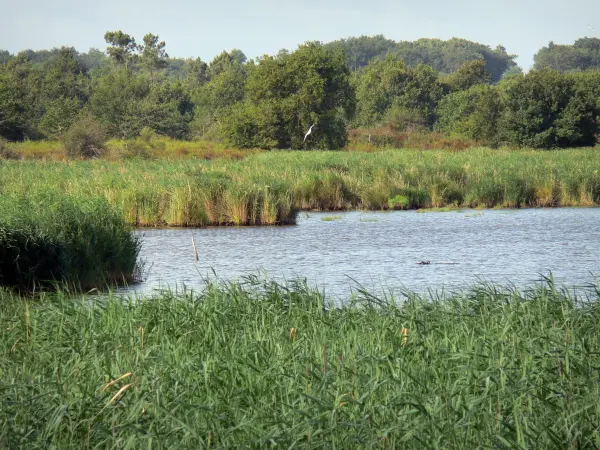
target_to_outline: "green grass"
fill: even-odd
[[[395,150],[374,153],[309,151],[303,152],[276,151],[252,154],[241,160],[149,160],[66,162],[31,161],[0,161],[0,193],[54,189],[76,195],[101,195],[123,213],[129,223],[144,226],[262,225],[294,223],[297,210],[361,210],[458,208],[507,208],[561,206],[596,206],[600,204],[600,150],[595,148],[554,151],[470,149],[463,152]]]
[[[328,216],[321,218],[321,222],[322,221],[328,222],[341,220],[343,217],[340,215],[336,215],[334,216]]]
[[[101,288],[109,284],[132,280],[140,245],[120,213],[113,210],[103,198],[96,197],[72,199],[59,192],[42,192],[14,194],[0,196],[0,285],[27,291],[50,287],[56,282],[82,289]]]
[[[158,294],[153,298],[128,301],[121,298],[66,298],[58,294],[28,300],[0,291],[0,448],[238,448],[436,448],[597,448],[600,444],[600,291],[588,291],[587,301],[556,289],[551,282],[535,290],[519,292],[488,286],[475,287],[445,298],[379,299],[362,292],[362,301],[326,310],[322,296],[299,282],[284,286],[249,278],[245,284],[211,285],[198,294]],[[405,343],[402,328],[409,330]]]

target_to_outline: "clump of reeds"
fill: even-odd
[[[170,160],[86,161],[68,162],[3,162],[0,166],[0,192],[60,190],[70,195],[102,196],[125,216],[128,223],[143,226],[269,225],[294,223],[296,210],[362,210],[501,207],[508,208],[560,206],[600,206],[600,151],[596,149],[580,149],[552,151],[469,149],[463,152],[440,151],[392,150],[373,153],[349,152],[267,152],[251,155],[240,161],[217,159],[209,161]]]
[[[55,294],[28,300],[0,290],[0,378],[0,444],[3,448],[36,447],[80,448],[147,447],[207,448],[267,447],[384,448],[514,447],[519,448],[596,448],[600,441],[600,354],[600,291],[591,289],[577,297],[554,286],[551,281],[533,290],[520,291],[480,285],[452,295],[424,297],[409,293],[399,298],[382,298],[359,289],[356,302],[334,307],[325,301],[322,294],[297,281],[284,285],[251,277],[237,284],[209,285],[201,293],[159,293],[148,299],[95,298],[85,297],[78,301]]]
[[[49,191],[45,193],[30,193],[26,195],[3,195],[0,199],[0,285],[27,291],[63,284],[83,289],[101,288],[109,284],[131,281],[136,264],[140,243],[121,215],[102,198],[70,198],[58,192]]]

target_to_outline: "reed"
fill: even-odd
[[[0,166],[0,192],[59,190],[74,196],[101,196],[123,213],[129,223],[141,226],[268,225],[294,223],[297,210],[337,210],[360,209],[367,210],[453,208],[505,208],[567,206],[596,206],[600,204],[600,150],[595,148],[554,151],[470,149],[462,152],[442,151],[391,150],[374,153],[346,152],[298,152],[278,151],[249,154],[245,159],[181,160],[73,161],[69,162],[35,161],[4,161]]]
[[[14,195],[4,195],[0,197],[0,285],[27,291],[46,288],[63,283],[78,289],[102,288],[109,284],[131,281],[133,276],[140,244],[124,221],[120,213],[113,210],[103,198],[71,199],[58,192],[48,192]]]
[[[527,292],[482,285],[444,296],[421,297],[407,292],[403,298],[379,298],[360,290],[352,301],[338,307],[329,306],[321,294],[298,281],[283,285],[250,277],[236,284],[208,285],[200,292],[165,292],[143,299],[82,297],[78,300],[57,294],[25,299],[0,290],[0,405],[0,447],[7,448],[29,447],[93,448],[208,448],[264,447],[389,448],[479,447],[594,448],[600,446],[600,353],[600,292],[597,288],[574,293],[556,288],[551,280]]]

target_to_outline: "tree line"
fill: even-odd
[[[348,128],[388,128],[400,131],[438,131],[495,146],[502,144],[546,148],[593,145],[600,130],[600,71],[588,63],[577,72],[564,65],[558,67],[542,62],[552,60],[547,54],[557,47],[542,48],[536,57],[536,69],[524,75],[503,47],[492,48],[458,38],[447,41],[426,38],[413,42],[395,42],[380,36],[352,38],[324,44],[309,41],[291,52],[286,50],[249,61],[241,50],[224,51],[208,63],[198,59],[169,58],[164,41],[150,32],[138,43],[135,38],[121,31],[106,32],[107,49],[80,53],[69,47],[38,52],[26,51],[13,55],[0,50],[0,137],[10,140],[60,139],[74,126],[83,131],[95,122],[108,136],[126,139],[136,137],[145,130],[179,139],[198,138],[220,140],[237,147],[337,149],[347,144]],[[592,38],[572,46],[591,54],[598,49]],[[305,143],[304,134],[312,124],[313,132]]]

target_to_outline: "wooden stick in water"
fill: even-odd
[[[194,236],[191,237],[195,256],[195,261],[198,261],[199,259],[199,258],[195,241]]]

